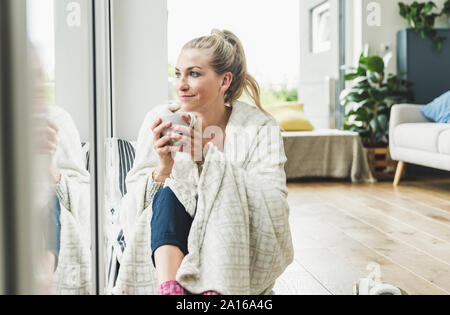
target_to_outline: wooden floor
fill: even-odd
[[[352,184],[347,182],[329,181],[306,181],[289,184],[290,223],[295,251],[295,260],[276,283],[275,292],[279,294],[352,294],[353,285],[361,278],[379,275],[381,282],[398,286],[409,294],[450,294],[450,178],[441,177],[437,178],[421,178],[401,182],[400,187],[394,188],[391,182],[382,182],[374,184]]]

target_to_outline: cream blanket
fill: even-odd
[[[286,160],[280,129],[276,123],[254,106],[241,102],[235,102],[226,131],[226,141],[223,153],[210,143],[204,166],[200,174],[195,164],[186,153],[177,153],[173,170],[166,183],[174,192],[189,214],[194,217],[188,241],[189,254],[185,257],[177,273],[177,281],[190,292],[197,294],[208,290],[214,290],[226,295],[237,294],[271,294],[275,281],[293,260],[293,248],[288,218],[289,210],[286,198],[288,193],[284,168]],[[150,224],[152,212],[151,204],[144,209],[145,193],[151,183],[151,173],[158,163],[158,157],[153,149],[151,125],[161,115],[168,112],[168,106],[164,105],[152,110],[146,117],[138,137],[135,163],[127,178],[128,194],[123,198],[120,209],[120,219],[124,232],[127,246],[123,255],[114,294],[154,294],[156,290],[155,270],[151,261]]]
[[[47,118],[54,122],[59,127],[58,138],[58,146],[55,155],[56,165],[62,175],[61,181],[56,187],[56,192],[60,201],[61,208],[60,223],[61,221],[60,249],[58,265],[54,275],[54,293],[59,294],[79,295],[91,293],[91,258],[90,199],[90,175],[85,166],[86,160],[82,153],[81,141],[78,130],[70,115],[60,107],[50,105]]]

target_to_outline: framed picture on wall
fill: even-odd
[[[316,54],[325,52],[331,49],[331,22],[330,5],[330,1],[326,1],[315,7],[311,11],[311,25],[310,29],[311,47],[311,52]]]

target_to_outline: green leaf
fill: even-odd
[[[423,30],[421,30],[420,33],[421,38],[424,39],[425,39],[426,35],[425,37],[425,31]]]
[[[377,89],[369,89],[368,92],[371,98],[375,100],[376,101],[380,102],[384,100],[385,96],[385,94],[381,91]]]
[[[370,122],[369,124],[372,130],[372,132],[376,133],[377,132],[379,128],[379,124],[377,118],[373,118]]]
[[[366,99],[360,102],[355,105],[354,106],[355,110],[356,110],[361,107],[372,107],[371,104],[373,101],[370,99]]]
[[[370,116],[366,109],[363,107],[359,107],[356,111],[356,116],[357,116],[359,121],[366,122],[366,123],[370,121]]]
[[[354,80],[355,87],[356,86],[364,82],[367,82],[368,78],[365,76],[360,76]]]
[[[437,52],[440,52],[442,49],[443,44],[446,39],[447,41],[447,38],[443,37],[438,37],[436,38],[435,38],[433,42],[434,42],[434,45]]]
[[[436,4],[433,2],[431,1],[427,3],[426,4],[423,9],[423,13],[426,14],[430,13],[435,7],[436,9]]]
[[[356,73],[349,73],[351,74],[347,74],[344,76],[344,80],[346,81],[350,81],[355,79],[359,77],[360,76]]]
[[[378,125],[383,134],[384,136],[384,134],[388,128],[388,119],[386,115],[379,115],[378,117],[377,115]]]
[[[341,105],[347,105],[348,101],[347,100],[348,95],[351,93],[352,93],[352,89],[346,89],[341,92],[340,97]]]
[[[386,98],[388,95],[389,91],[389,87],[385,85],[383,86],[379,89],[380,93],[382,93]]]
[[[409,7],[405,4],[402,2],[400,2],[398,3],[399,7],[399,11],[401,16],[405,18],[406,18],[409,13]]]
[[[376,84],[381,84],[383,80],[383,75],[377,72],[368,71],[368,78],[371,83]]]
[[[410,13],[411,16],[417,16],[418,10],[418,8],[416,7],[412,7]]]
[[[360,102],[366,99],[368,96],[366,92],[363,92],[362,94],[354,92],[353,92],[349,94],[346,99],[351,102],[359,103]]]
[[[384,72],[384,68],[385,68],[384,62],[382,58],[378,56],[372,56],[374,57],[369,57],[367,61],[367,67],[369,71],[376,72],[380,73],[380,74]]]

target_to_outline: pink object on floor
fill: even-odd
[[[222,295],[216,291],[210,290],[212,291],[206,291],[201,294],[203,295]]]
[[[184,289],[177,281],[171,280],[172,281],[167,281],[163,283],[158,287],[157,294],[160,295],[186,295],[186,293]]]

